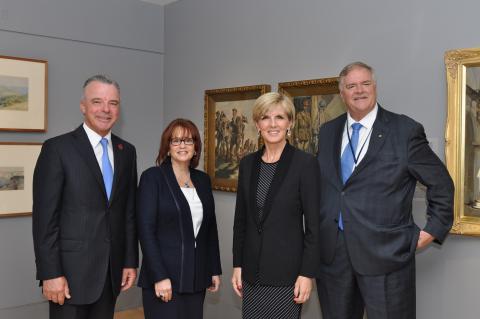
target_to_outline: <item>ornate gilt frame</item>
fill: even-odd
[[[216,117],[216,112],[228,110],[225,120],[231,121],[233,118],[231,112],[233,107],[238,109],[238,115],[242,115],[246,116],[249,126],[254,125],[251,114],[246,114],[251,111],[253,104],[252,100],[254,100],[264,93],[270,92],[271,88],[270,85],[262,85],[246,86],[206,90],[205,93],[204,121],[205,125],[204,130],[204,160],[205,170],[211,178],[213,189],[232,192],[236,192],[238,175],[239,153],[246,153],[243,149],[236,149],[237,154],[228,159],[223,160],[228,168],[230,177],[225,177],[217,176],[217,164],[222,161],[223,156],[217,156],[222,149],[217,149],[217,138]],[[255,140],[256,144],[258,148],[258,140]],[[236,152],[228,152],[231,154]],[[250,109],[248,112],[246,108]]]
[[[296,112],[296,122],[291,137],[293,145],[310,153],[316,155],[318,146],[317,143],[319,128],[325,122],[333,119],[346,111],[345,105],[341,99],[339,91],[339,77],[284,82],[278,83],[278,92],[283,94],[291,98],[295,106]],[[304,103],[303,99],[310,99],[310,104],[307,119],[302,121],[304,126],[303,133],[298,134],[301,119],[299,105]],[[297,145],[298,139],[296,135],[306,135],[305,142]],[[322,102],[324,107],[319,107]]]
[[[455,184],[454,209],[454,222],[451,233],[465,235],[480,236],[480,209],[475,207],[475,203],[467,203],[468,199],[466,193],[468,188],[473,195],[475,190],[474,181],[470,184],[474,177],[467,171],[471,168],[466,168],[466,151],[474,157],[475,151],[474,146],[467,145],[467,129],[468,113],[466,101],[467,101],[467,67],[480,67],[480,48],[472,49],[458,49],[445,52],[445,60],[447,83],[447,95],[448,107],[445,134],[445,151],[447,167]],[[478,216],[472,211],[478,211]],[[472,171],[476,170],[472,167]]]

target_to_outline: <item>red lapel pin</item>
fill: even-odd
[[[123,150],[124,147],[123,144],[118,144],[118,146],[117,146],[119,150]]]

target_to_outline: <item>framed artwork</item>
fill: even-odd
[[[0,131],[46,132],[47,127],[47,61],[20,58],[4,56],[0,56]]]
[[[237,187],[238,172],[238,168],[240,160],[245,155],[258,150],[259,144],[259,140],[255,124],[252,119],[252,111],[255,100],[261,95],[270,91],[270,85],[257,85],[253,86],[248,86],[207,90],[205,92],[205,129],[204,136],[205,151],[204,156],[205,170],[209,175],[212,181],[212,188],[225,191],[235,192]]]
[[[0,217],[5,217],[31,215],[33,202],[32,196],[33,176],[34,168],[41,149],[41,143],[16,143],[0,142]]]
[[[291,98],[295,107],[295,123],[290,140],[291,144],[300,149],[316,155],[318,151],[318,136],[320,128],[324,123],[337,117],[347,111],[339,93],[338,82],[338,77],[329,78],[288,82],[283,82],[278,84],[278,91],[283,94]]]
[[[456,234],[480,236],[480,49],[459,49],[445,52],[445,59],[447,83],[447,99],[448,103],[445,133],[445,146],[446,164],[455,185],[454,222],[451,232]]]

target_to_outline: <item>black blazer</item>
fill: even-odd
[[[319,174],[318,165],[314,157],[287,144],[283,151],[277,167],[275,175],[265,202],[263,218],[259,221],[256,203],[256,196],[259,173],[263,149],[247,156],[241,160],[240,164],[234,224],[233,251],[233,267],[242,267],[242,278],[252,283],[255,282],[258,273],[261,284],[277,286],[293,285],[298,276],[315,277],[315,272],[318,266],[319,247],[318,242],[318,184]]]
[[[145,288],[152,288],[156,282],[169,278],[172,283],[173,290],[181,293],[201,291],[210,286],[212,282],[212,275],[221,275],[221,268],[215,209],[210,180],[207,174],[195,169],[190,169],[190,177],[202,202],[203,210],[203,218],[201,226],[196,238],[194,236],[192,219],[189,205],[177,182],[172,167],[171,162],[168,157],[159,167],[151,167],[142,174],[138,190],[137,212],[138,230],[143,256],[142,265],[138,285]]]
[[[42,280],[65,276],[68,282],[72,298],[65,302],[73,304],[89,304],[98,299],[103,289],[109,264],[114,295],[119,294],[123,268],[136,268],[138,264],[138,246],[135,222],[135,194],[137,177],[135,147],[112,134],[112,143],[114,155],[114,176],[111,197],[108,201],[100,168],[91,145],[84,130],[81,126],[74,131],[48,140],[44,143],[35,168],[33,182],[33,212],[32,217],[34,246],[37,271],[37,279]]]
[[[443,241],[451,227],[453,219],[453,183],[444,165],[429,147],[422,125],[404,115],[395,114],[379,107],[376,119],[374,123],[367,152],[346,183],[342,185],[340,162],[342,136],[346,120],[346,114],[325,124],[320,130],[318,159],[321,173],[321,213],[320,230],[322,246],[321,259],[323,264],[330,264],[334,257],[338,229],[337,220],[340,210],[344,221],[344,236],[353,268],[358,272],[365,275],[373,275],[384,274],[402,268],[414,256],[420,230],[413,220],[412,213],[412,201],[417,181],[426,186],[428,203],[427,210],[428,220],[424,230],[434,236],[439,243]]]

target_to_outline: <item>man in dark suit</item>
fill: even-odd
[[[323,248],[320,252],[321,264],[317,279],[318,292],[324,319],[361,319],[365,308],[369,319],[415,319],[415,252],[435,241],[441,243],[451,228],[453,216],[453,183],[443,164],[429,147],[422,125],[408,117],[387,111],[377,104],[376,85],[373,69],[360,61],[346,66],[340,73],[340,93],[347,107],[347,113],[325,124],[319,135],[319,149],[318,158],[321,176],[320,239]],[[412,201],[417,181],[426,186],[427,210],[428,219],[423,231],[414,223],[412,215]]]
[[[50,318],[87,319],[99,319],[112,318],[117,294],[131,287],[135,280],[138,263],[138,248],[135,221],[135,197],[137,177],[135,147],[111,133],[111,129],[119,117],[120,101],[118,83],[102,75],[97,75],[88,79],[84,85],[80,109],[84,116],[84,123],[74,131],[48,140],[44,144],[35,168],[33,184],[33,236],[38,280],[42,282],[43,294],[50,304]]]

